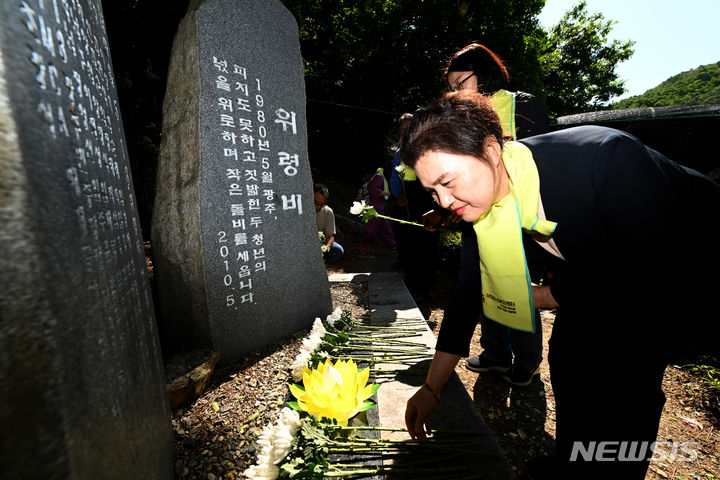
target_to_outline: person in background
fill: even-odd
[[[436,285],[440,261],[439,240],[439,232],[424,229],[399,223],[392,224],[397,244],[399,261],[404,274],[404,281],[409,290],[417,297],[430,294]],[[423,214],[434,208],[432,197],[427,193],[417,179],[413,170],[402,162],[400,151],[401,139],[408,123],[412,118],[412,113],[404,113],[399,119],[399,140],[394,154],[393,163],[389,184],[390,190],[396,200],[392,214],[396,218],[417,222],[421,222]]]
[[[714,300],[720,287],[717,274],[720,264],[712,224],[720,205],[720,186],[697,172],[673,162],[625,132],[604,127],[586,126],[566,129],[514,142],[505,142],[500,120],[486,97],[474,92],[462,91],[447,94],[414,114],[403,139],[402,156],[441,207],[454,211],[464,222],[460,268],[455,295],[446,310],[425,384],[408,400],[405,418],[410,437],[424,439],[430,431],[430,414],[442,397],[440,392],[460,358],[467,355],[475,326],[481,314],[515,330],[539,329],[534,307],[557,309],[548,356],[556,409],[556,455],[526,462],[526,470],[533,479],[641,479],[645,478],[665,399],[661,388],[664,371],[670,360],[699,339],[718,339]],[[536,271],[554,263],[558,267],[550,285],[537,286],[531,282]],[[673,267],[673,277],[667,277],[667,264]]]
[[[382,241],[386,245],[394,252],[396,248],[396,241],[388,220],[376,217],[371,219],[364,225],[361,238],[358,257],[363,258],[374,258],[371,249],[375,239],[379,236]],[[371,178],[368,185],[369,196],[369,200],[368,204],[373,207],[377,213],[384,214],[385,203],[389,198],[391,194],[387,181],[384,174],[384,170],[381,166],[376,171]]]
[[[478,43],[471,43],[451,56],[447,63],[443,73],[448,91],[470,90],[487,95],[500,120],[504,136],[514,140],[548,132],[549,119],[541,101],[531,94],[519,91],[513,92],[506,90],[510,80],[508,71],[501,59],[488,48]],[[534,376],[538,373],[542,357],[542,328],[538,328],[533,332],[514,330],[485,319],[481,319],[480,343],[484,351],[480,355],[469,358],[465,364],[466,368],[475,372],[496,371],[502,373],[505,380],[515,386],[524,386],[530,384]],[[430,213],[432,220],[427,216],[425,222],[438,222],[439,218],[434,217],[435,213]],[[452,213],[445,223],[459,220]],[[540,313],[536,311],[536,322],[540,325]]]
[[[324,184],[314,183],[314,202],[316,217],[317,230],[325,235],[325,244],[326,250],[323,254],[324,262],[331,263],[341,259],[344,255],[344,249],[335,239],[336,232],[335,219],[333,211],[327,204],[329,196],[329,190]]]
[[[549,132],[549,118],[541,101],[532,94],[520,91],[508,91],[510,77],[507,69],[502,60],[491,50],[479,43],[472,43],[453,54],[447,62],[443,74],[448,91],[471,90],[487,95],[500,119],[504,134],[514,140],[520,139]]]

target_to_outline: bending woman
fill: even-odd
[[[710,335],[710,302],[719,285],[716,274],[712,281],[703,280],[703,271],[717,272],[718,262],[707,224],[720,206],[720,187],[697,172],[678,165],[624,132],[596,126],[578,127],[529,138],[520,142],[504,142],[501,124],[488,98],[471,91],[447,94],[415,114],[404,136],[402,156],[438,204],[457,213],[464,222],[460,271],[455,294],[446,310],[426,384],[407,402],[406,421],[411,437],[424,439],[430,430],[430,416],[442,389],[460,358],[468,356],[470,339],[481,313],[494,322],[522,331],[536,330],[534,308],[557,308],[549,352],[550,373],[556,404],[556,457],[528,463],[534,478],[564,478],[644,478],[664,401],[660,383],[669,358],[691,340],[683,334]],[[612,461],[595,462],[596,456],[579,454],[606,440],[618,448],[605,449],[601,457]],[[530,282],[537,272],[546,268],[554,269],[553,284],[539,287]],[[676,282],[662,281],[671,263]],[[681,329],[671,320],[683,318]]]

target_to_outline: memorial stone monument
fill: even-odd
[[[317,235],[307,143],[304,83],[297,28],[294,18],[277,0],[210,0],[192,3],[175,37],[163,110],[163,130],[152,231],[158,290],[163,316],[161,332],[165,343],[176,350],[210,347],[219,352],[223,365],[310,326],[316,316],[324,316],[332,310],[329,286]]]
[[[0,3],[0,269],[0,477],[11,479],[173,478],[173,439],[162,363],[130,171],[100,0],[25,0]]]

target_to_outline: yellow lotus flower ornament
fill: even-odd
[[[316,369],[303,368],[303,385],[304,389],[297,385],[290,384],[290,391],[296,398],[298,402],[290,402],[291,407],[307,412],[318,418],[325,418],[337,421],[338,425],[347,425],[349,418],[362,411],[369,409],[374,403],[366,400],[377,391],[379,385],[373,384],[367,385],[369,374],[368,368],[358,371],[355,361],[349,360],[339,360],[334,364],[327,358],[324,363],[319,364]]]

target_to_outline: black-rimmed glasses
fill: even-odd
[[[450,91],[455,92],[463,89],[462,87],[464,83],[465,82],[473,76],[476,74],[473,72],[462,80],[458,82],[455,83],[455,85],[448,85],[449,92]]]

